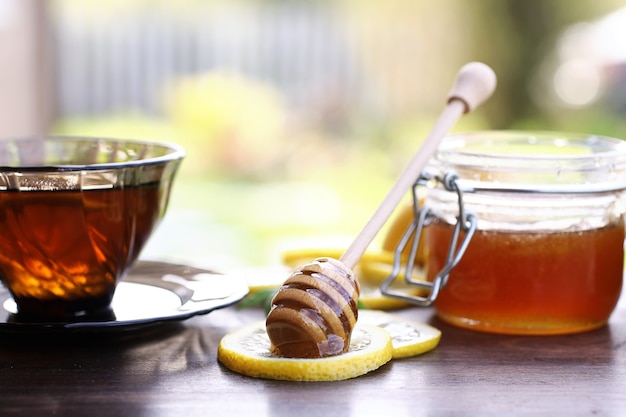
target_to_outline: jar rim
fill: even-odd
[[[622,190],[626,189],[626,141],[606,136],[577,133],[552,131],[512,130],[487,130],[452,134],[445,137],[440,144],[436,153],[431,159],[426,171],[437,174],[457,173],[460,185],[465,191],[480,190],[556,193],[580,193]]]

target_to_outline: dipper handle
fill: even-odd
[[[365,252],[367,248],[378,232],[389,218],[400,201],[416,180],[430,158],[436,151],[441,140],[463,114],[473,110],[491,96],[495,90],[496,84],[496,75],[490,67],[482,63],[472,62],[465,65],[459,70],[454,84],[448,96],[447,104],[442,112],[433,128],[418,151],[410,161],[378,208],[353,242],[339,259],[348,267],[352,269]]]

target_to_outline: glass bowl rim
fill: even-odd
[[[183,147],[173,142],[138,139],[92,136],[72,135],[41,135],[37,136],[25,136],[21,137],[0,139],[0,141],[9,142],[16,142],[39,139],[43,142],[54,141],[67,141],[91,143],[101,142],[138,145],[143,145],[162,148],[169,151],[166,154],[143,159],[131,160],[120,162],[112,162],[81,164],[76,164],[48,163],[37,165],[0,164],[0,171],[9,172],[68,172],[79,171],[112,170],[159,164],[183,159],[186,155]]]

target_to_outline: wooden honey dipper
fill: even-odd
[[[493,94],[496,84],[496,76],[492,69],[483,63],[472,62],[463,66],[458,73],[444,109],[430,133],[365,226],[339,260],[328,258],[319,258],[299,268],[285,282],[272,301],[272,307],[266,319],[266,327],[273,353],[287,357],[324,357],[345,353],[349,348],[351,334],[358,317],[357,303],[359,295],[359,284],[352,271],[366,249],[423,170],[429,159],[436,151],[441,140],[463,114],[473,110]]]

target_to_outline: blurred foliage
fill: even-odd
[[[213,72],[198,76],[183,78],[172,88],[166,105],[168,118],[181,133],[187,143],[194,143],[193,151],[188,157],[193,168],[214,173],[226,173],[230,176],[245,177],[258,180],[270,177],[282,167],[286,146],[285,127],[287,110],[278,91],[265,84],[248,79],[234,73]]]
[[[434,123],[458,67],[471,60],[481,60],[492,66],[500,78],[496,95],[476,112],[463,118],[454,131],[496,128],[552,129],[624,136],[626,123],[620,115],[608,112],[600,104],[583,108],[546,108],[533,97],[533,85],[541,66],[553,51],[559,35],[573,22],[591,20],[621,5],[619,1],[567,0],[486,0],[470,2],[459,0],[425,1],[393,0],[383,3],[343,0],[332,6],[341,9],[347,30],[356,32],[353,49],[370,90],[362,93],[376,95],[377,108],[368,107],[357,97],[341,97],[336,104],[308,114],[296,111],[277,88],[265,82],[222,69],[179,78],[164,93],[165,98],[163,118],[137,113],[124,113],[80,120],[60,120],[53,132],[61,134],[82,134],[173,141],[183,145],[188,152],[170,205],[185,217],[191,211],[202,213],[196,233],[221,233],[216,244],[213,237],[181,251],[238,251],[240,257],[236,262],[256,264],[271,263],[271,255],[282,247],[316,241],[316,246],[346,245],[362,227]],[[217,3],[186,0],[177,6],[188,11]],[[235,2],[249,5],[299,3],[293,0]],[[139,1],[133,7],[151,7],[152,2]],[[164,242],[164,253],[176,242]],[[127,2],[113,2],[117,11]],[[157,2],[159,7],[167,7],[168,2]],[[384,90],[388,96],[378,96]]]
[[[532,89],[541,67],[550,56],[557,52],[558,38],[571,25],[578,22],[589,22],[624,5],[622,1],[612,0],[599,1],[591,0],[572,1],[568,0],[486,0],[474,3],[471,11],[474,23],[473,40],[468,46],[471,55],[490,64],[498,75],[498,93],[485,105],[491,126],[495,128],[506,128],[531,125],[545,129],[555,129],[576,130],[561,119],[575,121],[588,109],[548,109],[533,98]],[[593,119],[589,118],[590,125],[579,128],[586,132],[593,132],[603,123],[594,123]]]

